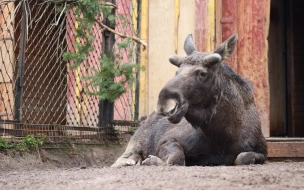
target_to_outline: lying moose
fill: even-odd
[[[218,47],[215,51],[210,53],[202,52],[198,52],[195,46],[191,34],[186,39],[184,45],[184,49],[187,55],[186,57],[171,56],[169,60],[172,64],[179,67],[175,77],[170,80],[163,88],[159,94],[156,110],[145,120],[131,138],[126,150],[111,167],[116,167],[132,165],[185,165],[189,166],[198,165],[202,166],[209,165],[224,165],[263,164],[267,157],[267,145],[261,131],[261,125],[255,104],[252,88],[250,82],[238,75],[228,66],[222,62],[232,54],[236,45],[237,35],[235,34],[228,39]]]

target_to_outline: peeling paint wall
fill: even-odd
[[[270,100],[269,93],[268,68],[268,41],[267,41],[269,26],[270,0],[186,0],[164,1],[159,0],[149,1],[148,47],[147,84],[147,95],[148,105],[145,113],[139,113],[143,116],[148,115],[153,111],[157,101],[157,97],[160,90],[167,81],[175,75],[176,68],[168,63],[168,57],[176,52],[180,55],[185,55],[183,48],[183,43],[186,36],[190,33],[194,34],[195,43],[199,51],[212,51],[223,41],[233,34],[238,32],[239,38],[237,47],[233,55],[226,62],[238,73],[242,76],[251,80],[254,86],[255,98],[262,124],[262,130],[265,137],[269,136],[269,104]]]
[[[238,73],[243,76],[248,78],[252,81],[254,88],[256,105],[257,105],[262,125],[262,129],[264,136],[268,137],[270,134],[269,128],[270,96],[268,76],[268,40],[267,40],[269,28],[270,4],[270,0],[265,0],[247,1],[243,0],[238,2],[238,7],[237,12],[238,24],[237,31],[239,35],[238,46],[237,59]]]
[[[254,87],[255,99],[262,125],[262,130],[265,137],[269,136],[269,105],[270,99],[269,94],[268,67],[268,42],[267,40],[269,27],[270,5],[270,0],[205,0],[196,0],[196,44],[199,44],[199,50],[204,51],[212,51],[214,48],[214,43],[218,45],[222,42],[218,40],[224,41],[233,34],[237,33],[239,37],[237,47],[231,57],[225,61],[231,68],[242,76],[251,80]]]
[[[142,116],[147,116],[154,111],[159,93],[161,89],[166,83],[169,80],[174,77],[177,68],[169,63],[168,59],[170,55],[175,54],[182,55],[180,56],[186,55],[183,50],[183,46],[184,40],[189,33],[195,34],[195,0],[189,0],[167,1],[159,0],[149,1],[148,36],[148,51],[147,80],[147,95],[148,105],[145,113],[141,112],[139,118]],[[176,16],[176,11],[179,11],[179,16]]]

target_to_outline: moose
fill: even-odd
[[[222,62],[232,54],[236,45],[238,36],[235,34],[230,37],[212,52],[198,52],[193,41],[191,33],[185,40],[184,47],[187,56],[181,57],[174,55],[168,59],[174,65],[178,67],[175,77],[168,81],[159,93],[158,100],[155,111],[144,121],[131,138],[124,153],[117,160],[111,167],[116,167],[138,165],[174,165],[191,166],[196,165],[200,166],[215,165],[234,165],[263,164],[267,158],[267,145],[264,137],[261,131],[261,125],[254,99],[252,86],[249,80],[242,77],[232,70],[229,66]]]

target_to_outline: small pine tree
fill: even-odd
[[[85,87],[88,95],[96,95],[101,100],[108,100],[112,102],[126,92],[126,85],[131,86],[135,81],[135,74],[140,68],[140,66],[136,64],[127,62],[121,64],[120,55],[112,53],[108,54],[102,54],[100,60],[100,70],[96,70],[95,68],[91,68],[94,74],[87,76],[83,76],[82,80],[86,81]],[[110,22],[115,23],[116,16],[112,14],[112,7],[106,4],[102,4],[100,0],[81,0],[75,2],[68,10],[74,8],[76,19],[78,26],[75,32],[75,39],[80,39],[75,42],[76,51],[73,53],[69,52],[65,52],[63,56],[66,61],[73,61],[73,65],[69,69],[77,69],[83,62],[87,60],[89,54],[93,49],[92,45],[94,41],[94,37],[92,28],[96,22],[97,17],[102,14],[103,18],[107,18]],[[129,49],[125,52],[132,52],[133,47],[133,43],[132,39],[128,38],[123,41],[116,44],[118,52],[122,49]],[[96,91],[89,90],[90,85]],[[120,77],[121,80],[115,80],[116,77]],[[123,16],[119,15],[117,16],[120,18]]]

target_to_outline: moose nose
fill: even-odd
[[[158,115],[165,116],[169,116],[173,115],[176,111],[178,106],[178,102],[177,104],[176,100],[172,99],[168,99],[168,100],[160,102],[159,100],[158,103],[156,107],[155,111]]]

